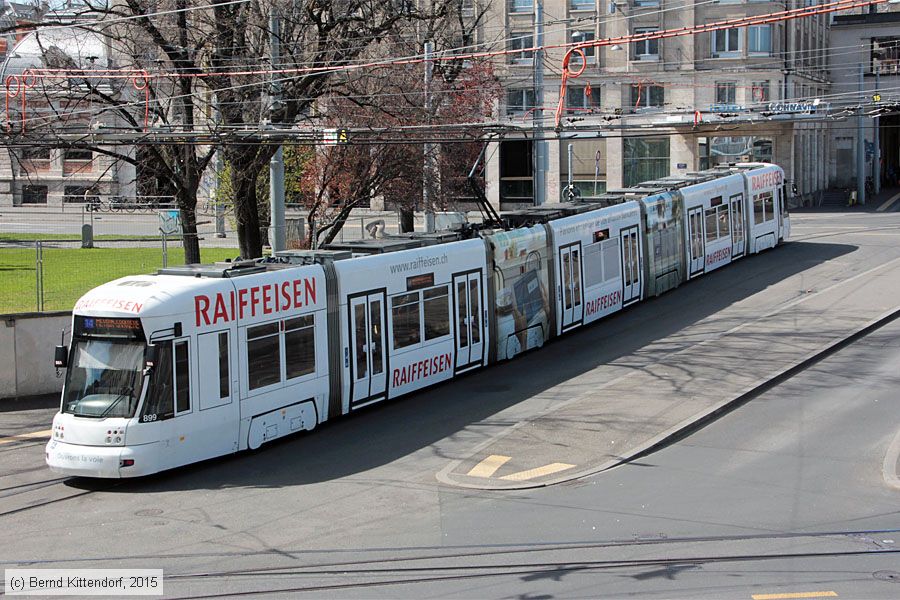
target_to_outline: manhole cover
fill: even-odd
[[[881,570],[873,573],[873,577],[878,580],[887,581],[896,583],[900,583],[900,572],[887,570]]]
[[[162,514],[164,510],[158,509],[145,509],[134,512],[135,516],[151,517],[158,516]]]

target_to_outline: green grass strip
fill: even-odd
[[[70,310],[79,297],[91,289],[109,281],[128,275],[154,273],[162,266],[162,253],[160,248],[128,248],[63,249],[57,248],[43,248],[44,311]],[[0,253],[0,313],[32,312],[36,310],[36,279],[35,250],[31,248],[1,248]],[[238,250],[231,248],[202,248],[201,261],[210,263],[237,256]],[[170,266],[184,264],[183,248],[171,247],[168,251],[168,262]]]

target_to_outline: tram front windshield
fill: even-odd
[[[74,341],[68,368],[62,408],[62,412],[77,416],[94,418],[117,417],[129,418],[134,415],[140,398],[144,345],[140,343],[108,340],[92,339]]]

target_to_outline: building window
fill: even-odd
[[[93,158],[92,151],[85,149],[73,148],[69,148],[64,150],[64,160],[90,161]]]
[[[587,110],[599,109],[601,104],[600,101],[600,90],[589,86],[582,87],[578,86],[571,86],[567,88],[566,97],[567,108],[574,112],[583,112]]]
[[[631,187],[643,181],[649,181],[668,176],[670,172],[670,154],[669,138],[623,138],[623,159],[624,182],[625,187]]]
[[[712,57],[735,57],[740,51],[740,30],[736,28],[713,31],[711,34],[712,44]]]
[[[725,163],[744,162],[771,162],[773,158],[773,140],[769,138],[764,138],[749,136],[727,136],[723,137],[700,138],[699,154],[701,170]]]
[[[522,13],[533,12],[533,0],[510,0],[510,12],[517,13]]]
[[[748,27],[748,50],[750,54],[765,55],[770,55],[772,52],[772,42],[771,25],[757,25]]]
[[[658,108],[664,106],[664,87],[656,85],[633,84],[631,87],[631,107],[635,110],[654,108]]]
[[[501,202],[533,202],[533,163],[532,140],[509,140],[500,143],[500,194]]]
[[[594,31],[577,30],[570,33],[570,42],[580,44],[593,42],[596,37]],[[583,48],[587,63],[592,64],[596,62],[596,48]],[[575,53],[572,57],[572,64],[570,68],[573,70],[577,70],[581,67],[580,62],[580,56]]]
[[[871,68],[873,73],[890,74],[896,74],[900,73],[900,38],[890,37],[880,37],[871,39]]]
[[[535,108],[535,97],[533,89],[530,88],[526,89],[512,89],[507,91],[507,114],[520,114]]]
[[[596,5],[594,0],[570,0],[570,6],[571,10],[594,10]]]
[[[658,60],[659,56],[659,39],[645,39],[630,44],[634,49],[633,60]],[[635,35],[651,34],[659,30],[655,28],[637,28],[633,31]]]
[[[22,189],[22,204],[47,204],[48,190],[47,186],[41,185],[25,185]]]
[[[758,82],[753,82],[751,88],[751,93],[750,97],[752,102],[767,102],[771,101],[771,90],[769,81],[762,81]]]
[[[23,149],[22,154],[22,160],[50,160],[50,149],[46,147],[28,147]]]
[[[526,32],[513,32],[509,41],[510,60],[517,63],[531,63],[533,59],[533,34]]]
[[[632,4],[636,7],[658,7],[660,4],[659,0],[633,0]]]
[[[726,104],[731,105],[736,104],[736,83],[732,82],[717,82],[715,85],[715,96],[717,104]]]

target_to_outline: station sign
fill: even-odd
[[[179,209],[170,209],[168,210],[160,210],[158,214],[159,222],[159,229],[161,234],[166,235],[182,235],[182,224]]]
[[[803,101],[791,102],[789,101],[769,102],[766,108],[766,112],[777,113],[810,114],[816,112],[820,109],[827,109],[828,103],[823,103],[818,99],[808,101]]]
[[[749,110],[743,105],[720,103],[710,104],[709,107],[708,112],[717,113],[723,113],[746,112]]]

